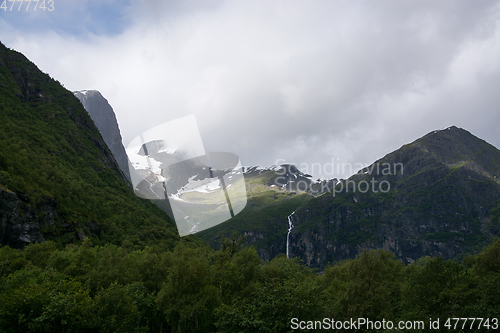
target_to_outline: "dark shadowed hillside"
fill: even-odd
[[[292,255],[300,257],[311,266],[322,267],[325,263],[353,257],[364,249],[383,248],[392,252],[405,262],[413,262],[426,255],[435,256],[439,255],[445,259],[454,258],[485,244],[493,235],[500,235],[500,150],[460,128],[451,127],[444,130],[432,132],[384,157],[337,186],[335,191],[312,200],[298,210],[294,216],[296,227],[291,233],[290,248]]]
[[[153,204],[134,195],[128,186],[124,175],[91,119],[78,99],[58,82],[43,73],[20,53],[8,49],[0,43],[0,243],[19,248],[31,243],[50,239],[60,243],[74,242],[92,236],[95,242],[108,242],[133,247],[142,247],[148,244],[163,244],[171,248],[178,240],[176,228],[171,219]]]

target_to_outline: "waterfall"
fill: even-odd
[[[292,220],[292,216],[295,212],[294,210],[288,217],[289,228],[288,231],[287,236],[286,251],[286,255],[288,259],[289,257],[289,237],[290,233],[293,228]]]

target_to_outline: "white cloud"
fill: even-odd
[[[8,46],[19,50],[71,90],[97,89],[109,100],[117,114],[125,145],[139,133],[160,123],[195,113],[207,151],[229,151],[239,155],[243,164],[271,165],[278,159],[299,163],[329,163],[333,156],[343,163],[368,163],[433,130],[455,124],[500,147],[500,122],[498,88],[499,78],[499,5],[492,1],[473,2],[467,1],[381,1],[373,2],[351,1],[213,1],[167,2],[134,2],[127,10],[131,24],[120,35],[71,35],[52,32],[0,32],[0,39]]]

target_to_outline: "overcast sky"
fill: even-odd
[[[140,133],[159,124],[190,114],[196,116],[206,151],[227,151],[239,155],[242,165],[269,166],[278,163],[297,163],[304,171],[328,178],[350,176],[349,171],[334,173],[317,166],[332,163],[365,165],[434,130],[456,125],[500,148],[500,1],[407,1],[403,0],[385,1],[177,1],[53,0],[54,11],[26,10],[27,1],[18,12],[19,1],[10,12],[0,9],[0,42],[21,52],[70,90],[94,89],[100,91],[115,110],[125,146]]]

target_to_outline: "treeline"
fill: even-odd
[[[477,255],[468,257],[461,263],[426,257],[406,266],[385,250],[374,250],[363,253],[355,259],[343,261],[327,268],[320,274],[293,259],[280,256],[269,262],[262,262],[253,247],[241,247],[241,241],[233,237],[223,240],[219,251],[183,240],[171,251],[164,252],[155,246],[136,251],[115,245],[93,246],[88,238],[80,245],[69,245],[64,249],[59,249],[51,242],[33,244],[22,250],[0,247],[0,332],[284,332],[292,332],[291,318],[310,322],[327,318],[343,320],[366,318],[371,320],[412,321],[425,321],[440,318],[442,331],[453,331],[442,326],[447,318],[498,318],[500,313],[500,240],[496,241]]]

